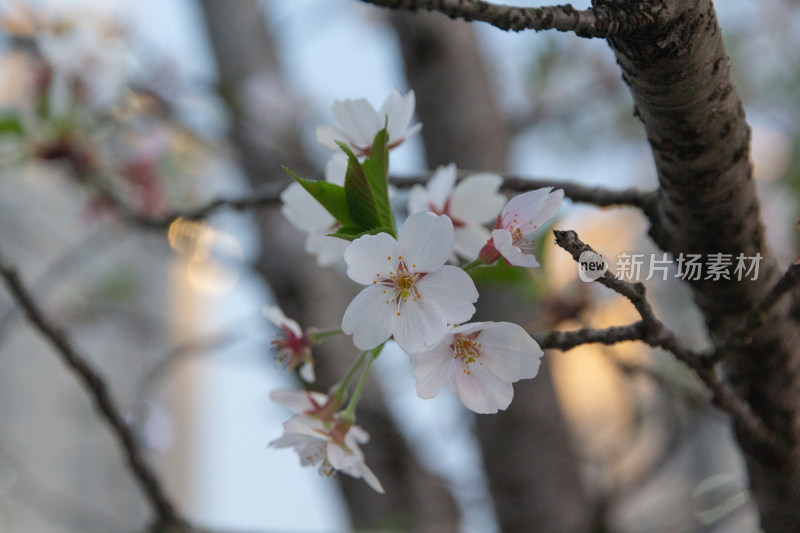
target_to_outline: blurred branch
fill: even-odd
[[[250,210],[255,210],[276,205],[280,200],[280,194],[287,184],[282,184],[278,186],[270,186],[241,198],[217,198],[195,208],[168,212],[161,215],[154,216],[138,213],[129,207],[126,202],[107,189],[104,191],[104,195],[109,199],[118,213],[125,220],[141,227],[152,229],[167,229],[176,219],[195,220],[204,219],[218,210],[229,209],[240,212]]]
[[[154,529],[173,527],[184,529],[188,527],[167,496],[156,474],[145,461],[138,448],[132,431],[124,419],[104,380],[83,355],[78,352],[66,335],[64,331],[54,325],[34,301],[13,267],[0,254],[0,272],[6,285],[17,304],[22,307],[31,323],[55,349],[64,364],[72,370],[82,382],[92,397],[98,410],[109,426],[126,456],[131,472],[146,496],[158,520]]]
[[[414,11],[420,9],[442,13],[454,19],[458,18],[468,21],[481,21],[501,29],[515,31],[552,29],[563,32],[571,32],[581,37],[608,37],[643,28],[653,21],[654,13],[648,13],[641,9],[632,14],[621,10],[591,8],[584,10],[576,10],[570,4],[538,7],[521,7],[494,4],[478,0],[361,0],[374,5],[394,9],[402,9]]]
[[[104,226],[89,233],[79,241],[71,245],[66,252],[48,264],[46,268],[36,279],[29,281],[28,286],[31,293],[43,293],[50,290],[56,283],[62,281],[62,276],[71,270],[83,265],[87,258],[96,257],[98,249],[108,250],[111,245],[121,243],[119,236]],[[22,314],[18,307],[12,304],[9,308],[0,312],[0,346],[3,342],[5,331],[13,325],[17,317]]]
[[[651,305],[647,299],[644,285],[638,282],[632,283],[621,280],[608,271],[596,281],[628,299],[633,305],[642,318],[645,333],[641,340],[651,346],[665,349],[696,372],[700,378],[710,390],[715,404],[730,415],[743,436],[760,449],[784,456],[788,452],[787,448],[755,413],[747,402],[737,395],[728,382],[723,379],[716,364],[707,364],[707,358],[682,346],[674,333],[670,330],[656,317]],[[556,244],[571,254],[574,260],[578,261],[581,253],[594,250],[580,240],[575,231],[562,231],[554,230]]]
[[[217,198],[195,208],[173,211],[154,216],[137,213],[127,203],[108,187],[102,187],[102,192],[120,216],[125,220],[141,227],[152,229],[165,229],[178,218],[189,220],[202,219],[221,209],[232,209],[236,211],[256,210],[277,205],[280,201],[280,194],[290,183],[286,182],[255,191],[247,196],[236,198]],[[620,206],[638,207],[648,216],[654,204],[655,193],[634,188],[615,190],[598,187],[590,187],[567,181],[562,181],[544,178],[531,179],[510,175],[504,177],[504,188],[516,192],[521,192],[546,187],[564,190],[566,197],[576,202],[593,204],[599,207]],[[389,182],[398,187],[407,187],[418,184],[425,184],[430,177],[429,173],[422,176],[391,177]]]

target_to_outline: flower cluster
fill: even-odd
[[[340,404],[335,397],[319,393],[281,390],[272,392],[270,396],[273,401],[286,407],[298,414],[283,424],[285,434],[270,443],[270,446],[278,448],[292,447],[299,455],[303,466],[316,466],[320,474],[327,477],[333,476],[337,470],[358,478],[362,478],[375,490],[383,494],[384,490],[380,482],[364,461],[364,456],[359,445],[367,442],[369,438],[368,434],[346,417],[339,415],[336,410]]]
[[[507,408],[513,398],[513,382],[536,377],[543,352],[533,339],[520,325],[504,322],[470,322],[479,295],[469,271],[502,260],[513,266],[536,267],[533,234],[556,216],[564,193],[549,188],[529,191],[508,200],[499,192],[503,177],[488,173],[474,174],[459,180],[455,164],[439,167],[425,186],[413,186],[408,196],[408,216],[398,229],[388,193],[388,152],[419,131],[421,124],[410,125],[414,110],[414,95],[393,91],[377,112],[365,99],[336,102],[332,110],[337,125],[317,128],[316,139],[326,147],[342,150],[327,163],[325,181],[297,180],[282,193],[284,216],[306,235],[306,250],[316,255],[321,266],[345,261],[348,278],[364,287],[343,313],[340,332],[352,336],[354,346],[363,351],[344,378],[327,394],[275,392],[272,399],[299,413],[284,425],[284,435],[271,444],[276,447],[293,447],[304,465],[315,465],[324,476],[338,470],[366,481],[374,490],[383,491],[378,480],[364,463],[359,444],[365,443],[368,435],[354,423],[355,410],[369,366],[387,341],[394,341],[412,360],[418,397],[434,398],[446,384],[465,406],[476,413],[493,413]],[[296,323],[290,323],[277,311],[271,311],[272,320],[284,330],[279,356],[292,369],[303,362],[305,368],[313,364],[307,337]],[[362,374],[345,409],[339,410],[350,388],[351,379],[360,367]]]

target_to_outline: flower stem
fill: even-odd
[[[382,344],[371,350],[362,353],[362,356],[368,354],[369,356],[363,370],[358,383],[345,409],[341,414],[342,418],[353,420],[354,418],[354,412],[360,398],[364,384],[369,373],[372,362],[375,360],[382,350],[385,343]]]
[[[478,258],[467,264],[460,267],[465,271],[468,272],[473,269],[478,267],[481,266],[485,265],[484,261],[482,259]]]
[[[308,335],[313,342],[315,343],[326,337],[338,335],[343,334],[342,329],[338,328],[337,329],[325,330],[321,330],[309,331]]]
[[[355,373],[362,364],[366,356],[370,352],[366,351],[362,351],[359,355],[353,362],[348,369],[344,377],[335,385],[331,388],[332,394],[340,395],[344,392]]]

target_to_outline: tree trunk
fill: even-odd
[[[732,331],[743,326],[746,315],[782,274],[765,244],[749,159],[750,132],[741,102],[730,78],[728,60],[711,0],[673,0],[639,5],[658,13],[656,25],[637,34],[608,38],[634,99],[636,113],[644,125],[653,152],[660,185],[656,217],[652,221],[651,236],[661,248],[674,254],[732,254],[733,262],[741,252],[745,257],[762,256],[757,280],[692,281],[691,286],[713,340],[719,343]],[[800,301],[796,290],[791,300],[775,305],[762,326],[750,332],[752,340],[747,346],[728,355],[726,368],[740,394],[792,452],[783,458],[762,450],[738,427],[737,436],[746,456],[753,494],[760,511],[763,529],[768,532],[800,532],[800,417],[797,410],[800,391]],[[616,7],[624,2],[597,1],[596,6]]]
[[[231,137],[248,180],[255,189],[284,176],[280,165],[285,165],[302,175],[310,173],[312,167],[303,154],[295,115],[290,120],[278,121],[269,116],[267,123],[259,126],[283,125],[283,129],[255,128],[251,118],[261,110],[250,109],[242,98],[244,85],[258,76],[270,81],[264,89],[277,91],[284,107],[292,102],[283,83],[279,62],[261,9],[256,1],[227,2],[220,0],[201,0],[205,19],[219,71],[220,92],[228,101],[234,121]],[[439,533],[457,531],[458,515],[452,495],[440,481],[420,467],[391,419],[375,383],[368,383],[357,412],[358,422],[369,431],[372,440],[364,448],[367,463],[381,481],[388,494],[378,495],[363,482],[344,475],[339,477],[354,529],[365,530],[394,527],[423,532]],[[299,319],[302,323],[333,327],[356,290],[342,283],[340,274],[319,268],[303,250],[301,237],[275,212],[265,212],[259,215],[261,234],[261,254],[256,267],[273,289],[276,298],[288,315]],[[357,352],[348,339],[330,339],[316,349],[318,383],[324,388],[338,381]]]
[[[555,393],[546,360],[536,380],[516,383],[514,401],[506,412],[496,415],[478,415],[476,427],[484,464],[499,523],[503,532],[588,532],[592,513],[581,487],[578,461],[570,446],[568,433]],[[390,13],[390,18],[399,35],[409,85],[415,89],[428,165],[432,168],[452,162],[465,169],[503,171],[508,158],[510,135],[508,127],[496,105],[489,77],[483,63],[472,26],[461,22],[444,24],[440,16],[424,12],[410,13],[398,11]],[[512,288],[492,287],[481,292],[476,320],[506,320],[525,324],[526,306]]]

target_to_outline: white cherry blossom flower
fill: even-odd
[[[448,324],[464,322],[474,314],[478,293],[470,277],[460,268],[445,264],[453,249],[453,225],[448,217],[424,212],[411,215],[400,229],[397,240],[385,233],[364,236],[352,242],[344,254],[349,277],[355,281],[368,286],[351,302],[344,314],[342,328],[346,334],[353,334],[354,345],[363,350],[373,349],[391,336],[406,353],[428,349],[438,344],[446,333]]]
[[[367,432],[343,418],[338,418],[334,424],[327,423],[320,419],[300,413],[284,423],[284,435],[268,444],[276,448],[291,447],[298,453],[302,466],[316,466],[320,475],[329,477],[340,471],[356,478],[363,478],[371,488],[380,493],[385,493],[381,483],[365,463],[363,453],[359,446],[370,440]]]
[[[332,109],[336,126],[327,125],[318,127],[315,132],[316,140],[323,146],[339,151],[336,141],[347,143],[357,157],[369,155],[376,134],[386,126],[389,134],[388,149],[396,147],[419,131],[422,125],[418,123],[410,127],[415,107],[415,96],[413,90],[404,96],[394,88],[378,111],[365,98],[335,101]]]
[[[544,188],[527,192],[513,197],[502,210],[489,240],[480,252],[479,256],[486,264],[492,264],[502,256],[512,265],[527,267],[538,267],[539,264],[532,253],[534,246],[534,241],[530,238],[531,234],[551,220],[558,212],[564,194],[562,189],[552,192],[552,188]]]
[[[412,362],[416,365],[414,373],[418,397],[429,399],[435,397],[446,382],[467,408],[477,413],[493,413],[507,408],[513,397],[513,381],[536,377],[543,353],[538,344],[519,325],[503,322],[476,322],[455,327],[447,334],[442,342],[431,350],[409,354]]]
[[[287,318],[281,309],[276,306],[264,307],[263,314],[272,324],[281,329],[282,335],[271,342],[278,350],[275,357],[278,362],[285,364],[288,370],[292,371],[302,364],[298,375],[305,381],[311,383],[315,381],[314,363],[311,348],[314,342],[301,328],[299,324],[294,320]]]
[[[484,225],[495,221],[502,207],[506,202],[506,197],[498,192],[503,180],[499,175],[488,173],[473,174],[462,180],[456,185],[456,167],[454,163],[446,166],[441,166],[436,170],[426,186],[416,185],[410,191],[408,208],[410,213],[429,211],[439,215],[447,215],[453,223],[455,234],[454,250],[459,256],[474,260],[491,235]]]
[[[349,244],[346,240],[328,236],[337,230],[339,225],[332,215],[298,183],[292,183],[281,194],[282,205],[281,212],[292,225],[306,234],[305,247],[306,252],[317,256],[317,261],[320,266],[329,266],[340,261],[343,253]],[[325,174],[326,181],[343,186],[347,167],[347,157],[342,153],[333,155],[326,165]]]

